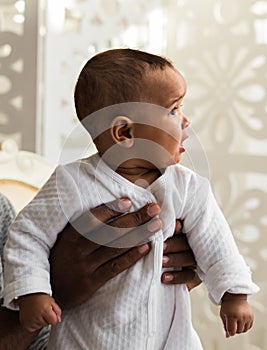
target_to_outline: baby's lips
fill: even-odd
[[[182,153],[186,152],[186,150],[183,144],[181,144],[179,148],[180,153]]]

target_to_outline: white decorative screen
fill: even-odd
[[[11,0],[1,0],[0,3],[0,140],[9,137],[13,137],[24,150],[35,150],[37,117],[36,114],[36,97],[38,93],[36,85],[37,73],[37,35],[38,37],[37,16],[38,9],[36,0],[19,1]]]

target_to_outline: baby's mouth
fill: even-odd
[[[186,151],[186,149],[182,143],[181,143],[179,147],[180,154],[181,153],[187,152]]]
[[[184,142],[188,137],[187,133],[182,139],[179,147],[180,153],[182,153],[186,152],[186,149],[183,143],[184,143]]]

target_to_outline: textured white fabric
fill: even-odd
[[[197,350],[202,349],[200,342],[192,326],[189,296],[185,285],[167,286],[161,284],[163,241],[173,235],[176,217],[184,220],[184,229],[197,260],[199,272],[208,288],[211,300],[218,304],[225,291],[250,294],[257,292],[258,288],[252,281],[249,269],[238,252],[230,230],[214,198],[207,180],[180,165],[169,166],[165,173],[146,189],[136,186],[110,169],[96,154],[88,159],[58,167],[50,179],[31,203],[20,213],[11,229],[5,252],[6,263],[5,306],[16,307],[14,300],[19,295],[36,292],[50,293],[48,256],[57,236],[69,219],[73,220],[86,211],[100,204],[125,196],[129,197],[134,204],[132,210],[139,208],[149,202],[156,201],[161,205],[161,216],[163,220],[163,230],[154,235],[152,241],[152,250],[149,255],[107,283],[88,301],[80,306],[63,312],[62,322],[52,328],[48,349],[55,350],[67,349],[76,350],[127,350]]]

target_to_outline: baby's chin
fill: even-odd
[[[167,167],[177,164],[181,161],[181,156],[173,158],[172,158],[167,161],[163,162],[157,166],[162,170],[165,170]]]
[[[153,170],[157,169],[161,171],[162,170],[164,171],[166,168],[172,165],[178,164],[181,160],[182,156],[182,154],[177,152],[175,155],[170,155],[169,153],[167,157],[165,152],[164,156],[158,157],[160,156],[150,157],[150,159],[143,160],[140,156],[139,162],[140,160],[140,166],[148,169]],[[154,154],[156,155],[156,151]]]

